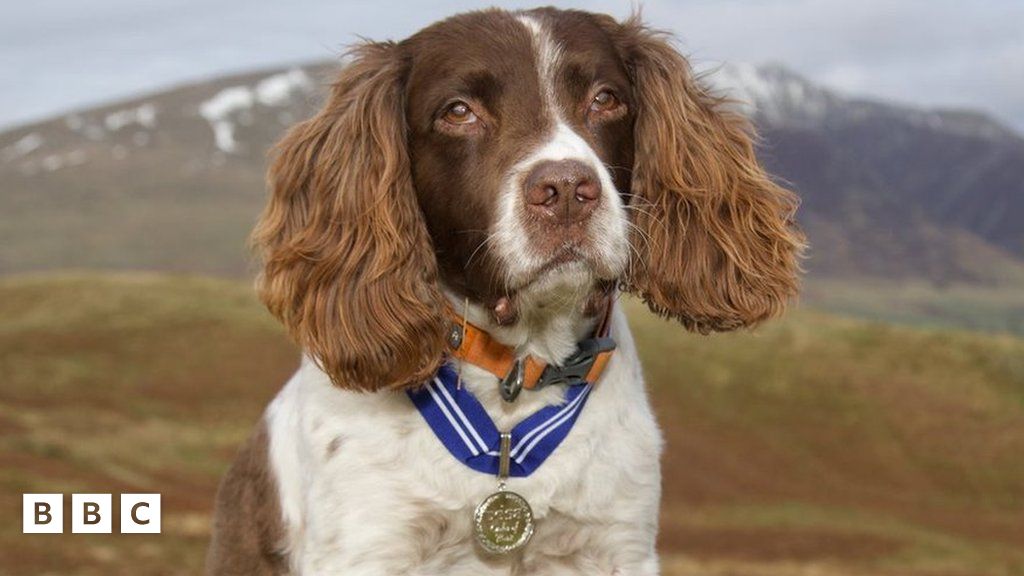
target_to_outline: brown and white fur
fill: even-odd
[[[655,546],[660,486],[659,457],[662,443],[644,388],[636,351],[625,318],[616,306],[611,331],[619,346],[571,433],[548,461],[531,477],[510,479],[509,488],[528,498],[537,518],[536,534],[523,552],[506,557],[489,556],[473,543],[472,509],[497,486],[495,478],[471,470],[450,456],[402,391],[425,381],[445,359],[446,307],[468,308],[470,320],[521,352],[558,364],[594,326],[594,297],[614,287],[642,298],[653,311],[702,333],[751,325],[779,313],[796,291],[801,235],[791,223],[797,200],[768,177],[755,159],[747,124],[696,83],[687,63],[665,38],[634,19],[620,23],[606,16],[547,8],[522,12],[491,10],[454,16],[397,43],[366,43],[353,50],[320,113],[292,129],[279,145],[270,172],[271,198],[253,237],[265,267],[258,284],[261,297],[306,352],[301,367],[277,397],[221,484],[207,569],[210,574],[397,575],[651,575],[659,572]],[[513,404],[501,401],[495,376],[465,364],[461,377],[502,430],[564,396],[561,387],[523,392]]]

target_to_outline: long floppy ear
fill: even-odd
[[[265,266],[258,282],[258,292],[270,311],[283,322],[293,337],[339,387],[369,391],[415,385],[427,379],[441,363],[444,344],[443,299],[437,280],[437,262],[413,188],[404,119],[403,65],[394,43],[368,43],[351,50],[352,61],[340,72],[324,108],[314,117],[294,127],[277,146],[268,177],[271,196],[251,239]]]
[[[614,35],[632,76],[638,109],[635,127],[635,157],[631,200],[635,226],[633,244],[637,251],[625,288],[643,298],[653,312],[679,320],[686,328],[704,333],[745,327],[780,313],[798,290],[799,256],[805,240],[792,221],[798,202],[794,195],[773,182],[755,159],[749,123],[741,116],[724,108],[722,99],[711,96],[695,80],[686,60],[677,52],[662,33],[651,31],[634,17],[616,28]]]

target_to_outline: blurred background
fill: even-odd
[[[935,1],[693,0],[644,2],[645,20],[678,35],[680,47],[712,88],[740,100],[762,133],[761,158],[805,201],[798,217],[811,243],[803,301],[785,318],[752,332],[704,337],[685,333],[627,302],[667,443],[660,547],[666,575],[975,576],[1024,575],[1024,3],[1019,0]],[[362,37],[397,40],[450,13],[487,6],[465,0],[410,3],[328,0],[305,2],[162,0],[44,1],[0,8],[0,575],[69,574],[198,574],[201,568],[216,482],[262,409],[297,364],[297,352],[253,296],[246,237],[264,201],[265,151],[288,126],[314,112],[345,45]],[[21,535],[21,494],[28,492],[162,492],[164,533],[157,536]],[[559,2],[625,17],[633,8],[626,2]]]

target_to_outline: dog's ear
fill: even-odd
[[[339,387],[368,391],[420,384],[435,372],[442,359],[445,342],[444,299],[439,287],[436,257],[413,189],[404,115],[404,67],[394,43],[368,43],[353,49],[322,110],[314,117],[294,127],[277,146],[268,175],[271,198],[251,237],[263,264],[257,290],[270,311],[281,320],[294,338]]]
[[[655,313],[677,319],[689,329],[704,333],[748,326],[780,313],[798,290],[799,257],[804,239],[792,220],[798,203],[796,196],[774,183],[755,159],[750,125],[742,116],[727,109],[722,99],[710,95],[695,79],[689,65],[662,33],[649,30],[636,17],[609,29],[631,75],[636,103],[635,154],[630,200],[634,226],[635,260],[625,284],[627,290],[641,297]]]

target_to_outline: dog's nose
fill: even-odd
[[[588,217],[600,200],[601,194],[601,186],[595,171],[583,162],[577,160],[541,161],[528,174],[524,182],[524,196],[527,208],[539,217],[564,225],[578,222]]]

